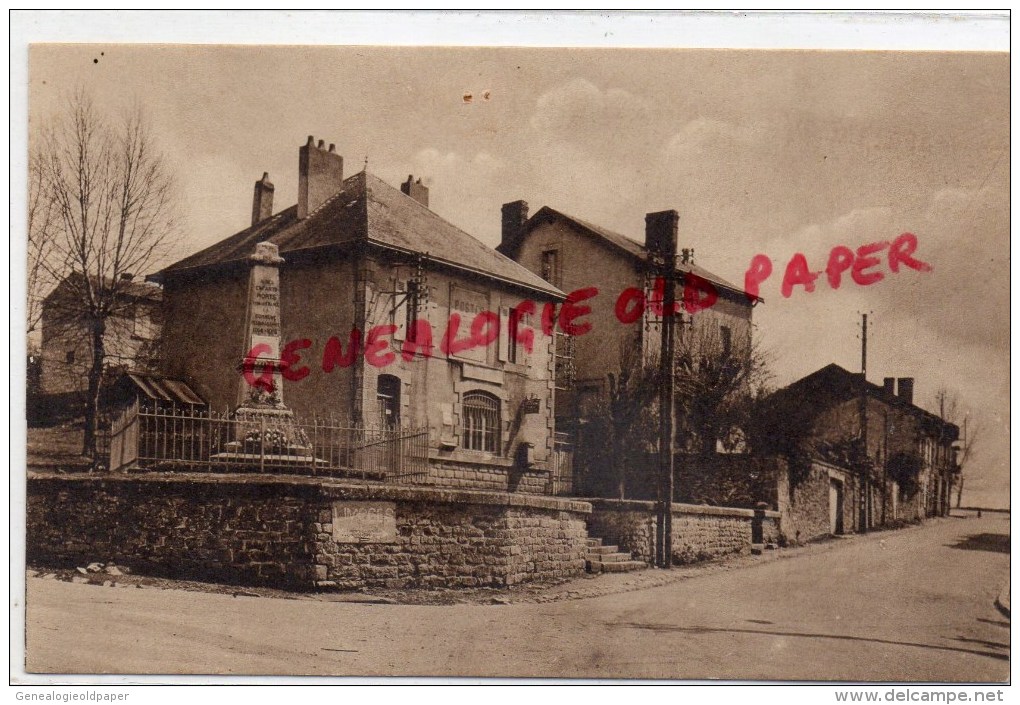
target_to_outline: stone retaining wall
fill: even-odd
[[[584,502],[520,494],[358,484],[335,480],[261,475],[193,475],[148,473],[128,476],[97,476],[35,475],[28,478],[26,555],[29,563],[71,566],[93,561],[111,561],[141,570],[173,577],[309,589],[320,587],[356,588],[366,586],[410,587],[510,585],[530,580],[578,576],[584,571],[585,521],[591,506]],[[365,536],[353,536],[360,524],[336,517],[348,507],[368,507],[386,517],[378,526],[391,526],[391,534],[366,524]]]
[[[733,553],[749,551],[751,546],[751,528],[755,510],[682,504],[673,504],[673,559],[675,563],[690,563]],[[656,514],[655,503],[644,501],[591,499],[592,511],[588,524],[590,535],[602,538],[605,543],[618,545],[624,550],[632,552],[635,558],[650,563],[654,562]],[[779,536],[779,512],[766,511],[763,526],[764,542],[776,542]]]
[[[439,486],[453,487],[474,490],[481,490],[503,492],[520,492],[528,494],[549,494],[549,472],[542,470],[523,470],[509,464],[501,465],[481,461],[474,462],[435,457],[430,459],[427,482]]]

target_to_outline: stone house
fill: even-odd
[[[79,274],[71,274],[57,285],[43,301],[41,321],[41,343],[39,351],[39,388],[43,395],[76,395],[85,392],[92,358],[89,327],[81,311],[83,277]],[[108,379],[112,380],[123,371],[148,368],[155,355],[155,343],[160,336],[162,289],[152,284],[134,280],[130,275],[125,275],[123,282],[117,287],[116,306],[107,319],[105,341]]]
[[[558,373],[557,428],[570,434],[579,447],[586,445],[585,424],[604,405],[611,390],[627,367],[646,366],[658,355],[661,340],[652,301],[661,296],[649,265],[649,243],[655,242],[661,228],[678,227],[674,213],[672,220],[647,215],[644,243],[546,206],[530,217],[528,203],[517,201],[503,205],[501,243],[497,249],[563,291],[572,292],[594,287],[598,293],[584,302],[591,310],[592,334],[560,339],[557,352],[561,360]],[[759,299],[748,299],[741,288],[693,263],[678,263],[677,300],[686,285],[700,282],[713,290],[716,297],[711,306],[685,317],[687,325],[677,327],[677,356],[696,350],[711,357],[746,360],[751,353],[752,309]],[[605,476],[614,472],[604,458],[584,458],[579,454],[577,475],[586,492],[598,495],[616,491],[613,480]],[[645,301],[643,313],[626,315],[636,310],[634,300]],[[717,438],[704,441],[715,451]]]
[[[274,213],[273,188],[267,174],[255,184],[252,217],[249,227],[162,270],[152,278],[164,286],[164,374],[187,381],[213,409],[234,409],[241,405],[239,364],[248,355],[245,318],[253,253],[267,242],[279,269],[277,338],[284,349],[270,352],[292,366],[282,385],[284,401],[297,418],[336,417],[370,425],[429,427],[431,473],[447,485],[504,490],[518,485],[542,492],[555,489],[553,339],[522,324],[518,336],[510,333],[511,311],[523,301],[533,301],[538,307],[564,299],[559,289],[435,214],[428,207],[429,189],[411,177],[398,190],[365,170],[345,178],[342,156],[310,139],[299,151],[299,203]]]
[[[777,496],[784,532],[805,540],[830,533],[840,533],[948,514],[949,491],[956,468],[954,445],[960,435],[958,427],[913,404],[914,378],[885,378],[882,385],[873,384],[858,373],[852,373],[833,363],[774,393],[769,410],[778,432],[805,441],[812,457],[811,468],[787,476]],[[869,475],[862,474],[860,448],[864,446],[871,469]]]

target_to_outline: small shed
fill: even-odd
[[[153,455],[157,449],[148,447],[158,442],[178,441],[184,437],[184,426],[207,413],[207,403],[183,380],[142,372],[126,372],[110,387],[104,399],[104,410],[109,422],[110,470],[120,470],[136,465],[139,459]],[[158,439],[153,432],[158,426],[160,431]],[[151,420],[158,419],[163,422],[155,425]]]

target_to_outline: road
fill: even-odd
[[[1008,681],[1009,621],[993,605],[1008,577],[1009,515],[988,513],[982,518],[936,520],[922,527],[834,541],[731,570],[707,571],[663,586],[589,598],[539,604],[419,606],[242,597],[175,590],[129,590],[32,578],[28,579],[27,664],[28,672],[496,676],[532,677],[946,681]]]

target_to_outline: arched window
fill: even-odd
[[[465,449],[483,451],[495,454],[500,452],[501,423],[500,418],[500,401],[494,396],[482,391],[473,391],[465,394],[463,398],[463,414],[462,445]]]

